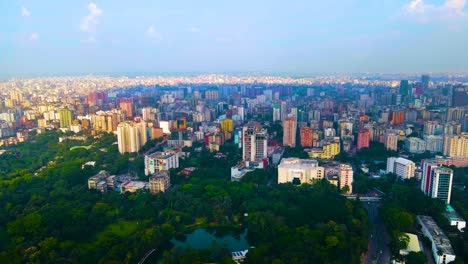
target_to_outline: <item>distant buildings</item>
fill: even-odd
[[[268,134],[266,130],[262,128],[259,124],[255,122],[251,122],[244,126],[242,132],[242,138],[243,142],[242,149],[242,159],[245,161],[257,161],[265,159],[268,157],[267,149],[268,145]]]
[[[403,179],[408,179],[414,177],[415,170],[416,166],[415,163],[410,160],[404,158],[398,157],[399,158],[394,157],[391,157],[387,158],[387,173],[395,173],[395,174]]]
[[[448,205],[447,204],[446,209],[444,215],[449,222],[451,226],[455,226],[460,232],[464,232],[466,227],[466,221],[454,210],[452,206]]]
[[[421,227],[422,233],[430,240],[431,244],[431,250],[436,264],[445,264],[454,261],[456,257],[452,247],[448,238],[442,230],[430,216],[426,216],[418,215],[417,220]]]
[[[179,158],[177,153],[161,152],[157,152],[147,155],[146,154],[144,160],[145,168],[145,175],[152,175],[160,171],[166,171],[170,169],[177,168],[179,167]]]
[[[297,121],[292,118],[288,118],[283,120],[283,146],[287,146],[294,147],[296,146],[296,139]]]
[[[127,121],[128,122],[123,122],[118,125],[117,129],[118,149],[121,154],[127,153],[138,152],[143,145],[147,143],[146,124],[144,121],[138,123]]]
[[[313,180],[320,180],[324,178],[324,168],[319,166],[317,160],[307,160],[295,158],[283,158],[281,162],[278,166],[278,184],[289,182],[295,184],[312,183]]]
[[[236,166],[231,167],[231,181],[238,181],[242,179],[246,173],[253,171],[256,169],[264,169],[264,163],[261,161],[257,162],[245,161],[246,162],[242,161],[235,165]]]

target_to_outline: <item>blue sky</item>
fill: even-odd
[[[215,73],[232,72],[289,73],[293,74],[379,72],[403,73],[464,71],[468,70],[468,13],[465,0],[329,0],[325,1],[301,0],[246,0],[228,1],[220,0],[154,1],[144,0],[130,1],[116,0],[99,1],[5,0],[0,2],[0,74],[9,76],[122,73]]]

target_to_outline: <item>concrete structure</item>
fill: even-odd
[[[453,176],[453,172],[451,169],[439,167],[432,169],[431,174],[431,197],[435,198],[440,199],[446,202],[446,204],[450,204],[452,187]]]
[[[345,164],[340,164],[339,171],[339,187],[341,191],[345,186],[348,186],[349,187],[349,191],[346,193],[352,193],[353,172],[352,166]]]
[[[461,133],[461,135],[445,136],[444,145],[444,149],[443,153],[444,155],[449,157],[464,156],[468,156],[468,133]]]
[[[136,192],[140,190],[147,190],[149,187],[149,182],[137,181],[129,181],[120,185],[120,187],[121,193],[130,192]]]
[[[419,138],[415,137],[405,138],[405,150],[411,153],[422,153],[426,151],[426,145],[425,141]]]
[[[444,148],[443,149],[444,143],[444,139],[442,136],[438,135],[425,135],[424,138],[425,146],[425,150],[433,153],[442,152]]]
[[[310,157],[312,158],[327,159],[331,159],[333,158],[340,153],[340,147],[339,138],[336,139],[339,141],[329,141],[324,144],[323,147],[319,148],[313,148],[307,151]]]
[[[359,150],[366,147],[368,148],[369,147],[370,139],[370,133],[368,129],[364,129],[358,132],[357,150]]]
[[[447,205],[446,208],[444,215],[447,219],[449,222],[451,226],[455,226],[460,232],[464,232],[466,227],[466,221],[449,205]]]
[[[165,170],[161,171],[159,171],[149,178],[149,188],[151,192],[151,193],[156,194],[154,193],[164,192],[169,189],[171,185],[170,180],[170,175],[169,171]]]
[[[447,237],[433,219],[431,216],[427,216],[418,215],[417,218],[418,223],[422,226],[422,232],[431,242],[431,248],[434,259],[436,264],[446,264],[454,261],[456,257],[449,240]]]
[[[163,152],[156,152],[149,155],[145,155],[144,163],[145,165],[145,175],[155,174],[156,172],[161,171],[168,170],[174,168],[178,168],[179,166],[179,157],[177,153]]]
[[[283,158],[281,162],[278,166],[278,184],[291,182],[295,184],[312,183],[313,180],[320,180],[324,178],[324,168],[319,166],[317,160],[307,160],[295,158]]]
[[[385,133],[384,140],[384,144],[387,149],[397,151],[398,147],[398,135],[394,133]]]
[[[100,171],[99,173],[93,176],[88,179],[88,189],[96,189],[102,192],[106,192],[107,190],[107,186],[106,179],[110,176],[108,172],[106,171]]]
[[[220,122],[221,124],[221,131],[224,132],[232,132],[233,130],[233,120],[231,119],[225,119]]]
[[[286,118],[288,119],[283,120],[283,146],[287,146],[294,147],[296,146],[296,138],[297,122],[295,119],[291,118]]]
[[[257,122],[252,122],[243,127],[242,133],[243,147],[243,152],[242,159],[245,161],[255,161],[262,160],[267,158],[267,154],[268,142],[267,143],[268,136],[267,131],[261,127]]]
[[[60,128],[69,128],[72,123],[72,114],[70,110],[66,108],[62,108],[64,109],[59,109],[58,112],[60,124]]]
[[[118,149],[121,154],[128,152],[130,153],[134,152],[138,152],[143,145],[147,143],[146,123],[143,121],[138,123],[127,121],[128,122],[123,122],[118,125],[117,129]]]
[[[395,173],[395,174],[403,179],[408,179],[414,177],[414,175],[416,167],[415,163],[410,160],[404,158],[398,157],[399,158],[394,157],[391,157],[387,158],[387,173]]]
[[[313,132],[312,128],[308,127],[301,127],[300,130],[300,143],[302,147],[312,147],[313,141]]]

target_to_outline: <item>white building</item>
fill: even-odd
[[[410,160],[404,158],[398,157],[399,158],[393,157],[389,157],[387,160],[387,173],[394,173],[398,176],[404,179],[408,179],[414,177],[414,174],[416,166],[415,163]]]
[[[117,127],[118,149],[121,154],[128,152],[130,153],[134,152],[138,152],[143,145],[147,142],[146,126],[145,122],[136,123],[132,122],[121,122]]]
[[[436,264],[445,264],[454,261],[456,257],[452,247],[448,238],[447,237],[430,216],[426,216],[418,215],[417,218],[418,222],[422,227],[422,231],[425,236],[431,241],[431,247],[434,259]],[[438,253],[441,252],[440,256]]]
[[[179,157],[177,153],[176,154],[167,152],[156,152],[149,155],[145,155],[145,162],[144,160],[145,168],[145,175],[155,174],[156,172],[170,169],[179,167]]]
[[[466,222],[450,205],[446,205],[446,210],[444,214],[451,226],[455,226],[460,232],[464,232],[464,230],[466,227]]]
[[[310,183],[314,180],[319,180],[323,179],[325,175],[325,171],[323,167],[318,166],[318,162],[315,160],[309,160],[294,158],[284,158],[278,166],[278,183],[286,183],[290,182],[298,184]]]
[[[349,191],[346,193],[352,193],[353,172],[352,166],[345,164],[340,164],[339,171],[339,186],[340,190],[347,186],[349,187]]]
[[[257,123],[250,123],[243,127],[242,132],[243,148],[243,152],[242,159],[245,161],[258,161],[264,159],[268,157],[268,153],[267,151],[268,145],[267,138],[268,140],[268,135],[266,130],[261,128],[261,126]]]
[[[256,169],[264,169],[264,165],[263,162],[256,162],[242,161],[235,165],[236,166],[231,167],[231,181],[239,181],[243,178],[246,173],[253,171]]]

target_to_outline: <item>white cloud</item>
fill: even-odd
[[[150,25],[148,29],[146,31],[146,35],[147,37],[152,39],[156,41],[158,41],[162,40],[162,36],[159,31],[158,32],[154,26],[155,25]]]
[[[24,17],[29,17],[31,14],[29,10],[24,7],[22,7],[21,12],[21,16]]]
[[[90,33],[94,33],[96,29],[96,25],[99,23],[98,18],[103,14],[102,10],[98,8],[96,4],[91,2],[92,3],[89,3],[87,8],[89,12],[87,16],[84,17],[81,21],[80,26],[80,30],[84,32]]]
[[[403,14],[407,16],[412,17],[416,19],[421,22],[428,22],[433,19],[441,19],[454,18],[466,16],[465,10],[466,0],[446,0],[442,5],[437,5],[430,3],[426,3],[426,0],[413,0],[403,7]]]
[[[32,33],[29,38],[30,41],[34,42],[38,40],[39,38],[39,37],[38,33]]]
[[[201,32],[200,28],[199,28],[195,26],[190,26],[186,29],[190,32],[193,33],[197,33]]]

